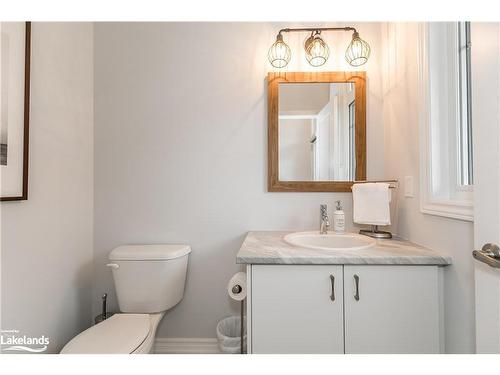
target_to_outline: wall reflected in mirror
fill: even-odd
[[[355,181],[356,170],[355,147],[355,84],[347,82],[339,83],[279,83],[279,138],[279,181]]]

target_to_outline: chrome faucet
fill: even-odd
[[[327,206],[326,204],[322,204],[321,206],[320,204],[320,234],[327,234],[330,224],[327,212]]]

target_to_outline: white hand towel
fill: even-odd
[[[390,209],[389,205],[391,196],[388,183],[361,183],[352,185],[353,199],[353,221],[360,224],[379,225],[390,225]]]

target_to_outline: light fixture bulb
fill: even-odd
[[[345,57],[347,62],[352,66],[357,67],[362,65],[366,63],[370,56],[370,47],[368,43],[359,37],[359,33],[355,31],[353,34],[352,40],[346,50]]]
[[[283,40],[281,33],[277,35],[276,41],[270,48],[268,52],[268,57],[269,61],[273,67],[278,68],[283,68],[289,63],[291,56],[291,52],[289,47]]]
[[[317,67],[325,64],[329,56],[329,48],[328,46],[321,37],[319,31],[316,31],[311,34],[311,36],[305,41],[304,46],[306,54],[306,58],[310,65]]]

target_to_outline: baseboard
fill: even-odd
[[[219,354],[220,352],[216,338],[155,338],[154,351],[155,354]]]

